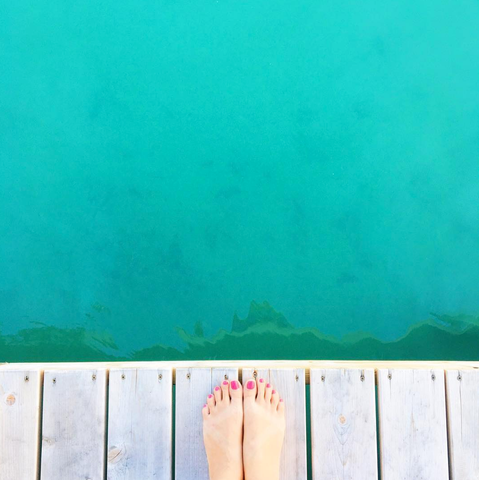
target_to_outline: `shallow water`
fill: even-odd
[[[378,1],[206,2],[131,0],[56,4],[19,0],[3,5],[0,35],[0,332],[0,361],[109,358],[366,358],[478,358],[479,300],[479,95],[479,3],[475,0],[383,3]]]

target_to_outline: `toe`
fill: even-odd
[[[240,382],[236,380],[232,380],[230,383],[230,389],[229,391],[232,401],[238,400],[242,400],[242,388]]]
[[[206,419],[209,415],[209,409],[207,404],[205,404],[202,409],[202,413],[203,419]]]
[[[246,382],[244,390],[244,396],[245,400],[248,400],[255,399],[256,395],[256,381],[252,379],[251,379]]]
[[[222,393],[222,398],[223,402],[229,403],[230,402],[229,389],[229,382],[226,380],[225,379],[222,383],[221,389]]]
[[[279,402],[277,409],[279,414],[284,415],[285,405],[283,399],[280,399]]]
[[[215,402],[217,405],[220,401],[221,403],[222,397],[221,388],[218,386],[217,385],[214,389],[214,394]]]
[[[271,402],[272,390],[272,385],[269,383],[266,384],[265,393],[265,401],[267,402]]]
[[[209,394],[207,400],[207,405],[209,408],[210,413],[211,411],[215,406],[215,399],[213,394]]]
[[[265,396],[265,389],[266,383],[264,379],[262,378],[261,377],[258,381],[258,386],[257,384],[258,390],[257,400],[264,400]]]
[[[274,389],[272,392],[271,404],[275,410],[277,408],[279,401],[279,394]]]

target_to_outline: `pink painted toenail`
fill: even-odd
[[[280,399],[280,402],[283,402],[283,399]]]
[[[203,407],[204,408],[208,407],[207,406],[206,403]]]
[[[266,388],[271,388],[271,385],[268,383],[266,386]]]
[[[276,392],[275,390],[272,390],[272,391],[273,396]]]
[[[239,387],[239,385],[237,381],[232,381],[231,383],[231,387],[233,390],[237,390]]]
[[[223,381],[223,385],[228,385],[228,381]]]
[[[208,398],[212,399],[210,398],[213,398],[213,396],[214,395],[210,394],[209,393]]]
[[[247,388],[251,390],[255,388],[255,382],[253,381],[248,381],[247,386]]]
[[[216,388],[215,386],[215,391],[219,391],[220,389],[221,388],[217,386]]]
[[[265,380],[261,378],[259,381],[261,383],[265,382],[263,381]]]

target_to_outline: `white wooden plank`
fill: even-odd
[[[479,371],[462,371],[454,370],[446,372],[447,409],[448,413],[449,441],[450,468],[451,480],[479,480]]]
[[[408,480],[412,479],[425,480],[445,480],[449,479],[448,464],[444,370],[392,370],[380,369],[378,373],[378,397],[381,475],[383,480]]]
[[[109,379],[108,438],[108,465],[107,476],[108,480],[131,480],[144,479],[171,480],[172,468],[172,369],[142,368],[140,369],[111,369]]]
[[[269,380],[274,389],[278,391],[285,404],[286,432],[282,452],[281,461],[280,476],[281,480],[307,480],[306,430],[306,408],[305,385],[305,373],[304,369],[270,369],[269,376]]]
[[[197,369],[185,369],[181,368],[176,370],[176,412],[175,465],[175,475],[177,480],[209,480],[208,467],[202,432],[202,418],[201,411],[208,395],[212,390],[212,384],[211,369],[207,368]]]
[[[37,370],[21,370],[0,371],[0,480],[34,480],[38,479],[39,455],[40,410],[41,402],[41,372]]]
[[[45,371],[44,378],[43,416],[41,475],[41,480],[103,480],[105,467],[106,394],[106,370],[102,369],[92,370]]]
[[[378,479],[375,395],[374,370],[312,369],[310,377],[312,462],[314,480],[330,479],[345,480],[373,480]]]

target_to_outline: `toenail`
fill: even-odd
[[[283,402],[283,399],[280,399],[280,402]]]
[[[219,391],[220,389],[221,388],[217,386],[216,388],[215,386],[215,391]]]
[[[207,404],[206,404],[202,407],[205,408],[207,407]]]
[[[255,388],[255,382],[253,381],[248,381],[247,386],[247,388],[251,390]]]
[[[228,381],[223,381],[223,385],[228,385]]]
[[[261,378],[259,381],[261,383],[265,382],[263,381],[265,380]]]
[[[266,386],[266,388],[271,388],[271,385],[268,383]]]
[[[238,382],[236,381],[232,381],[231,383],[231,387],[233,390],[237,390],[239,387]]]
[[[273,389],[272,394],[275,394],[277,392],[274,390]]]
[[[208,398],[212,399],[210,398],[213,398],[213,396],[214,395],[210,394],[209,393]]]

